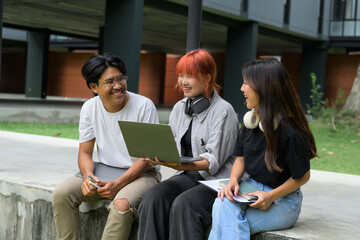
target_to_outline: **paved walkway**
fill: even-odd
[[[360,176],[350,175],[312,170],[310,181],[303,187],[304,199],[302,211],[299,220],[294,228],[288,230],[273,232],[277,235],[281,235],[293,239],[322,239],[326,240],[337,239],[359,239],[360,223]],[[38,188],[46,189],[50,191],[62,180],[69,176],[73,175],[77,170],[77,152],[78,142],[74,140],[15,133],[0,131],[0,182],[10,182]],[[163,167],[162,172],[164,179],[172,175],[174,171]]]

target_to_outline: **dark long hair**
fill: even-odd
[[[243,76],[249,86],[255,91],[259,98],[259,106],[258,111],[263,128],[267,144],[265,159],[266,166],[270,171],[274,170],[280,172],[283,170],[276,164],[276,155],[279,142],[279,137],[276,133],[274,127],[274,118],[280,115],[282,118],[281,124],[289,123],[293,128],[297,129],[309,144],[312,158],[317,156],[315,141],[311,131],[307,120],[301,105],[299,97],[285,68],[280,62],[272,58],[255,60],[245,65],[242,71]]]

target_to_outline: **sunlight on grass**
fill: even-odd
[[[336,131],[333,130],[319,121],[315,121],[310,123],[311,128],[315,137],[319,158],[314,158],[311,162],[311,168],[314,169],[321,170],[344,173],[360,175],[360,136],[356,130],[343,128]]]
[[[16,123],[0,122],[0,130],[7,131],[22,133],[34,134],[39,135],[56,137],[74,139],[79,139],[78,123]]]

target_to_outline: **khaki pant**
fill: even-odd
[[[151,168],[140,177],[127,185],[118,192],[114,199],[127,199],[130,204],[130,209],[125,212],[120,211],[114,206],[114,201],[108,206],[109,213],[102,238],[103,240],[114,239],[137,239],[137,228],[138,222],[137,209],[141,201],[144,194],[153,186],[159,182],[159,178],[155,169]],[[82,194],[81,187],[84,179],[73,176],[60,183],[55,189],[53,193],[53,210],[54,216],[58,239],[63,240],[63,239],[80,240],[81,238],[80,226],[79,207],[82,202],[99,200],[102,198],[97,194],[87,197]]]

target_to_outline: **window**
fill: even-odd
[[[360,17],[360,0],[333,0],[332,3],[331,21],[330,26],[330,36],[339,36],[350,37],[359,36],[360,27],[359,23]]]

